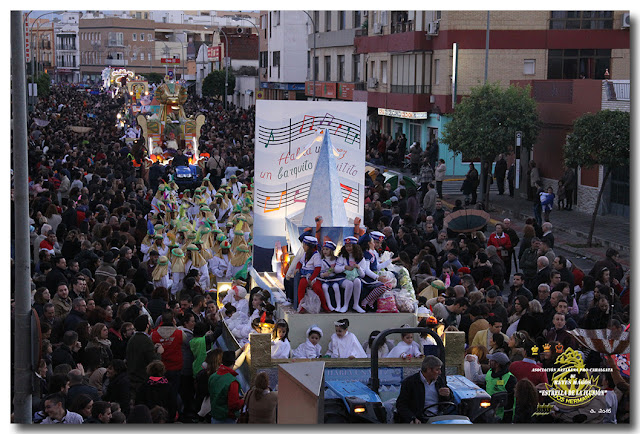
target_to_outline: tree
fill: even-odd
[[[50,93],[51,81],[50,76],[46,73],[40,73],[36,78],[35,82],[37,86],[38,97],[48,97]],[[34,82],[32,77],[28,78],[28,82],[32,83]]]
[[[204,96],[213,96],[220,99],[224,94],[225,90],[225,70],[216,70],[207,75],[203,81],[202,90]],[[228,94],[232,94],[235,88],[235,77],[231,71],[228,72]]]
[[[586,113],[574,122],[573,131],[568,137],[564,149],[565,163],[567,167],[581,166],[587,168],[597,165],[604,165],[604,176],[593,212],[590,229],[586,245],[591,246],[598,209],[600,205],[606,183],[613,168],[630,165],[630,112],[604,110],[596,113]]]
[[[464,98],[455,107],[451,121],[445,125],[442,139],[456,155],[464,154],[465,159],[470,160],[478,159],[482,161],[491,162],[501,153],[506,154],[513,152],[516,132],[521,130],[523,134],[522,143],[523,148],[531,148],[535,142],[540,128],[540,124],[535,101],[530,95],[530,87],[523,88],[512,85],[505,89],[494,83],[472,88],[470,96]],[[485,201],[485,210],[488,206],[489,190],[490,184],[486,182]]]
[[[163,82],[164,78],[164,74],[163,74],[152,72],[148,73],[146,73],[142,74],[147,80],[149,84],[156,83],[154,84],[159,84]]]

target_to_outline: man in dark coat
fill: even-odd
[[[495,165],[494,171],[494,175],[497,183],[498,191],[498,195],[504,195],[504,185],[505,177],[507,169],[507,163],[505,159],[503,154],[500,154],[498,160]]]
[[[409,377],[402,381],[400,392],[396,402],[396,406],[400,423],[422,423],[424,411],[431,413],[436,414],[439,409],[437,405],[440,402],[449,401],[451,396],[451,391],[446,384],[446,378],[442,373],[442,361],[433,355],[429,355],[424,358],[421,367],[421,371]]]
[[[576,187],[576,176],[574,170],[568,167],[567,167],[563,175],[562,179],[565,190],[566,200],[565,210],[572,210],[574,191]]]
[[[135,399],[135,395],[142,384],[147,380],[148,376],[146,370],[147,365],[152,361],[161,359],[161,355],[164,350],[161,344],[154,345],[151,339],[147,334],[150,328],[149,320],[147,315],[140,315],[134,320],[135,333],[129,340],[126,351],[127,369],[130,383],[132,399]]]

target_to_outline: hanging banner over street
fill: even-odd
[[[285,218],[304,210],[321,142],[305,151],[312,141],[318,137],[323,130],[330,135],[331,142],[335,149],[335,157],[339,178],[331,182],[339,182],[348,218],[352,220],[356,217],[363,218],[364,206],[364,187],[366,136],[366,102],[326,102],[258,100],[256,107],[254,202],[254,246],[272,251],[277,240],[286,245]]]

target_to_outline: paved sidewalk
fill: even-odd
[[[589,248],[571,246],[586,244],[591,222],[591,214],[575,210],[569,211],[560,210],[556,208],[551,212],[550,217],[557,243],[562,244],[564,249],[577,255],[586,257],[596,261],[603,259],[607,248],[612,247],[620,251],[620,262],[627,268],[630,264],[631,240],[630,218],[608,215],[602,216],[598,215],[596,221],[593,242],[599,246]],[[533,202],[519,197],[510,198],[507,193],[501,196],[497,194],[497,189],[495,183],[491,187],[489,212],[492,218],[492,225],[508,216],[511,220],[515,230],[521,233],[525,220],[533,215]],[[448,177],[444,183],[443,189],[444,203],[451,210],[456,199],[464,200],[464,196],[458,191],[461,184],[461,177]],[[409,171],[389,167],[389,170],[411,176]]]

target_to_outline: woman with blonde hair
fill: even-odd
[[[464,367],[464,374],[466,378],[481,386],[484,386],[486,379],[486,375],[483,371],[483,364],[487,365],[488,364],[486,347],[482,346],[470,346],[465,350]]]

